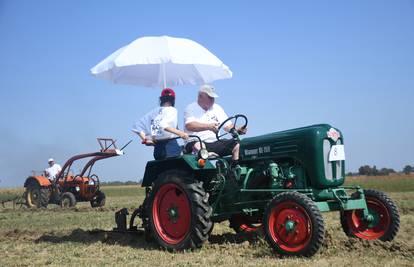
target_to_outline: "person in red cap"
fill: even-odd
[[[149,146],[154,146],[154,158],[158,160],[181,155],[181,149],[177,141],[177,136],[186,140],[188,139],[188,134],[177,129],[177,109],[174,107],[175,103],[175,93],[171,88],[166,88],[162,90],[160,98],[159,97],[160,106],[150,111],[134,124],[132,131],[138,134],[142,141],[142,144]]]

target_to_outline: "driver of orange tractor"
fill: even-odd
[[[132,131],[139,135],[142,141],[142,144],[149,146],[154,146],[154,157],[157,161],[165,158],[179,156],[181,153],[181,148],[178,144],[177,140],[177,136],[183,138],[184,140],[188,139],[188,135],[184,132],[177,129],[177,109],[174,107],[175,103],[175,92],[169,88],[165,88],[161,93],[159,100],[160,102],[160,106],[150,111],[138,120],[134,125]]]
[[[46,177],[48,177],[50,179],[55,179],[61,170],[62,169],[60,165],[56,163],[55,162],[53,158],[51,158],[48,160],[49,168],[46,168],[44,172]]]
[[[219,125],[229,118],[221,106],[215,103],[215,99],[218,97],[213,86],[209,85],[202,85],[199,90],[197,101],[190,104],[186,107],[184,115],[185,131],[190,135],[195,135],[199,136],[208,151],[213,152],[221,156],[232,155],[232,166],[237,165],[239,158],[239,144],[233,139],[229,139],[217,140],[216,135]],[[200,145],[197,141],[190,139],[186,145],[186,150],[189,151],[196,152],[200,149]],[[224,127],[224,130],[228,132],[234,125],[229,121]],[[246,134],[247,128],[235,128],[239,134]]]

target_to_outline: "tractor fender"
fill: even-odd
[[[51,183],[49,179],[43,176],[29,176],[26,180],[24,184],[24,187],[26,187],[30,184],[32,183],[36,183],[40,185],[42,187],[46,187],[51,186]]]
[[[150,186],[158,177],[161,173],[166,171],[173,170],[177,170],[189,172],[194,178],[198,180],[205,181],[210,179],[218,173],[214,165],[207,159],[203,168],[198,165],[198,157],[194,155],[181,155],[183,156],[173,158],[169,158],[162,160],[155,160],[147,162],[143,179],[141,184],[143,188],[144,187]]]

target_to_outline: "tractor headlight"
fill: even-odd
[[[92,186],[95,184],[93,180],[89,180],[88,184]]]
[[[76,186],[75,189],[78,193],[80,191],[80,187]]]
[[[199,152],[199,158],[206,160],[207,160],[209,156],[209,151],[208,153],[207,149],[201,149]]]

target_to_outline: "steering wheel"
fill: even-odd
[[[248,121],[247,117],[246,116],[241,114],[238,114],[228,118],[220,124],[216,133],[216,137],[218,141],[220,141],[222,137],[227,135],[230,134],[232,135],[233,139],[239,141],[239,135],[236,128],[243,128],[247,127]],[[231,121],[233,125],[231,129],[227,132],[225,130],[225,133],[220,135],[220,132],[227,123],[229,122]],[[243,126],[239,127],[237,127],[237,122],[239,118],[241,118],[245,121],[244,122]]]

